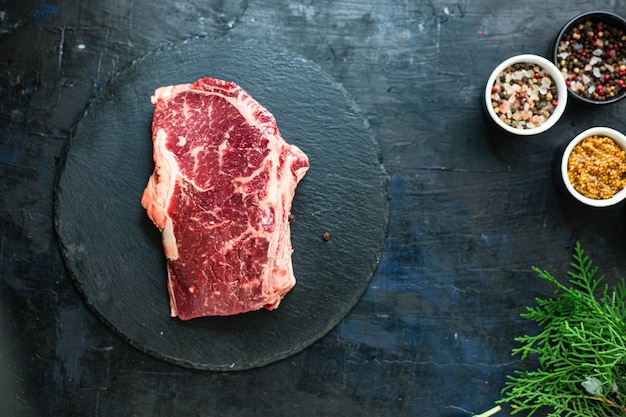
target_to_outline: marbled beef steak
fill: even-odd
[[[213,78],[203,78],[193,83],[157,88],[152,99],[154,110],[152,128],[153,150],[155,169],[142,196],[142,204],[149,216],[162,233],[163,246],[168,263],[168,286],[172,316],[185,320],[197,317],[231,315],[264,308],[271,310],[277,307],[285,295],[295,284],[291,258],[292,251],[289,216],[296,187],[309,168],[308,158],[300,149],[285,142],[280,134],[273,116],[238,85]]]

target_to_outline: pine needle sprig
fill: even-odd
[[[547,299],[536,298],[536,307],[528,307],[521,316],[537,323],[542,331],[535,335],[526,335],[515,338],[519,345],[511,352],[524,360],[530,355],[535,355],[539,364],[538,369],[530,371],[517,371],[509,376],[502,391],[503,397],[498,403],[510,402],[513,415],[523,411],[530,417],[542,409],[548,410],[549,416],[574,417],[626,417],[626,283],[622,279],[612,291],[605,285],[601,285],[604,278],[577,242],[568,274],[570,286],[562,284],[548,271],[533,267],[538,276],[554,285],[556,297]]]

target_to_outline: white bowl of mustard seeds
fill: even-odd
[[[490,118],[494,123],[505,131],[513,135],[528,136],[535,135],[546,131],[556,124],[564,112],[567,102],[567,86],[557,67],[550,61],[540,56],[531,54],[522,54],[510,58],[504,61],[495,68],[491,74],[486,85],[484,97],[486,109]]]
[[[626,135],[607,127],[593,127],[578,134],[566,147],[563,153],[560,167],[562,180],[568,192],[577,200],[586,205],[594,207],[605,207],[612,206],[621,202],[626,198]]]

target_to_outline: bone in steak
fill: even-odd
[[[285,295],[295,284],[291,256],[292,251],[289,217],[296,186],[309,168],[308,158],[300,149],[285,142],[279,132],[273,115],[236,84],[211,78],[203,78],[193,83],[157,88],[152,99],[154,110],[152,126],[153,152],[155,169],[142,196],[142,205],[151,219],[162,232],[162,240],[167,262],[171,315],[184,320],[204,316],[231,315],[264,308],[271,310],[277,307]]]

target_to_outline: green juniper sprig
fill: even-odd
[[[530,371],[517,371],[509,377],[502,392],[504,397],[498,403],[510,403],[513,415],[523,411],[531,416],[541,409],[548,410],[549,416],[584,417],[626,417],[626,284],[623,279],[611,292],[607,285],[600,286],[604,276],[596,276],[598,270],[577,243],[574,250],[572,270],[568,272],[570,286],[563,285],[547,271],[532,267],[538,276],[554,285],[556,297],[549,299],[536,299],[537,307],[528,307],[522,316],[536,322],[542,330],[536,336],[525,335],[514,339],[522,346],[513,349],[513,355],[519,355],[523,361],[530,355],[536,355],[539,364],[538,369]]]

